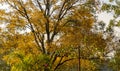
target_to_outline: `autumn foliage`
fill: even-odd
[[[106,51],[107,44],[107,40],[104,39],[102,33],[97,33],[93,31],[92,30],[92,29],[94,25],[97,21],[96,15],[95,15],[99,10],[99,5],[100,5],[98,0],[1,0],[1,4],[9,6],[7,7],[9,8],[4,10],[4,9],[0,11],[0,15],[1,24],[4,24],[5,28],[1,29],[0,36],[0,51],[2,56],[2,60],[4,60],[8,65],[10,69],[10,71],[71,71],[69,70],[76,71],[97,71],[100,66],[98,63],[105,60],[105,56],[104,54]]]

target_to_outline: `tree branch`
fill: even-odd
[[[38,6],[39,4],[39,9],[43,12],[44,11],[39,1],[37,0]]]

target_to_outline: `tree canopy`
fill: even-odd
[[[112,64],[113,60],[108,58],[108,54],[111,53],[111,48],[113,49],[113,45],[117,45],[113,42],[113,36],[111,35],[105,35],[105,33],[109,34],[109,33],[114,25],[112,25],[117,17],[119,16],[119,12],[117,8],[120,6],[109,4],[104,4],[102,3],[98,0],[0,0],[0,4],[8,6],[8,8],[6,9],[0,9],[0,20],[1,20],[0,24],[5,26],[3,27],[5,28],[1,28],[0,33],[0,50],[1,60],[5,62],[3,63],[8,69],[5,70],[16,71],[99,71],[101,68],[102,64],[106,63],[109,59],[110,61],[111,66]],[[106,11],[111,12],[111,10],[115,11],[115,19],[110,21],[110,25],[106,28],[104,27],[105,23],[98,20],[96,15],[100,12]],[[101,32],[102,29],[106,29],[104,32]],[[96,29],[101,26],[101,30]],[[108,36],[105,40],[104,36]],[[95,32],[95,31],[99,31],[100,32]],[[111,43],[111,47],[110,44]]]

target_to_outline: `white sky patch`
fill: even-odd
[[[103,13],[98,14],[98,20],[101,21],[102,21],[107,24],[105,25],[108,26],[109,25],[109,21],[112,19],[114,19],[112,13],[103,12]],[[120,37],[120,27],[114,27],[114,34],[116,37]],[[118,21],[120,20],[120,19],[119,17],[118,19],[115,20]]]
[[[5,4],[0,4],[0,9],[4,9],[9,10],[9,5]]]
[[[106,23],[106,25],[108,25],[110,20],[113,19],[113,15],[111,13],[103,12],[101,13],[99,13],[98,16],[98,20],[102,21]]]
[[[114,34],[116,37],[120,37],[120,27],[115,27],[114,30]]]
[[[0,28],[5,28],[5,25],[4,24],[0,24]]]
[[[116,4],[115,0],[111,2],[108,1],[110,0],[99,0],[103,3],[105,3],[115,5]]]

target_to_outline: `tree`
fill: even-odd
[[[113,15],[113,19],[111,19],[109,24],[107,28],[107,32],[110,36],[112,40],[111,42],[112,44],[112,48],[111,52],[114,51],[114,55],[113,56],[108,63],[111,69],[112,67],[112,70],[120,70],[119,63],[119,36],[117,37],[114,35],[117,33],[114,32],[114,28],[117,28],[115,27],[119,28],[120,24],[119,15],[120,17],[120,8],[119,1],[117,0],[109,0],[110,3],[104,3],[102,7],[102,11],[107,11],[108,13],[112,13]],[[114,1],[115,4],[113,4]],[[111,45],[110,48],[111,50]],[[117,34],[119,34],[118,32]]]
[[[71,63],[75,59],[80,60],[81,64],[79,68],[81,67],[84,70],[91,70],[86,68],[85,69],[84,61],[89,64],[92,64],[91,60],[98,59],[103,59],[102,56],[103,56],[104,48],[106,45],[104,38],[103,40],[101,34],[97,34],[92,32],[90,30],[95,22],[95,14],[98,9],[98,1],[96,0],[85,0],[87,1],[81,0],[30,0],[26,1],[22,0],[4,0],[0,3],[4,3],[9,5],[11,10],[7,12],[7,16],[8,17],[4,16],[6,24],[7,31],[5,32],[8,34],[1,34],[7,37],[3,37],[4,39],[4,44],[3,53],[5,53],[4,60],[6,60],[11,66],[11,70],[15,71],[16,70],[21,70],[19,71],[26,70],[34,70],[38,71],[39,69],[42,70],[54,70],[54,71],[67,64],[71,61]],[[80,58],[78,59],[78,55],[79,57],[77,50],[80,49]],[[89,66],[93,71],[94,69],[91,68],[93,66]],[[27,32],[26,31],[27,29],[31,30]],[[94,56],[96,53],[96,57]],[[23,31],[23,33],[20,32]],[[97,53],[100,52],[100,54]],[[98,45],[101,44],[103,45]],[[79,46],[80,48],[77,47]],[[37,66],[32,66],[35,65]]]

